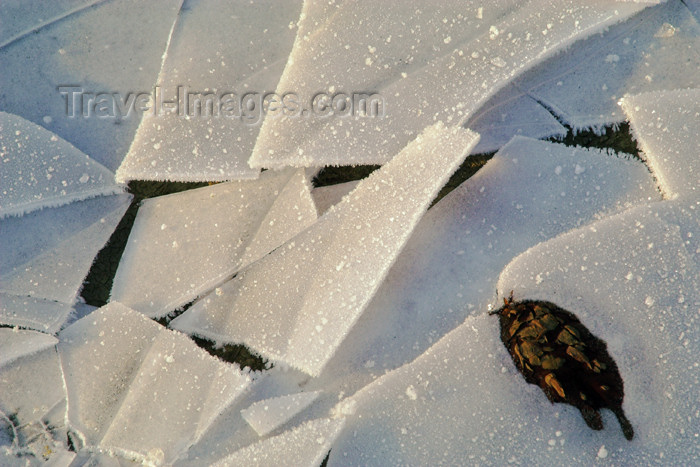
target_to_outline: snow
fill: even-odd
[[[110,170],[116,170],[132,142],[139,120],[135,116],[119,119],[107,115],[101,118],[93,109],[86,118],[81,106],[90,107],[88,96],[74,95],[77,113],[66,100],[70,93],[62,94],[58,87],[74,87],[94,96],[98,93],[117,93],[127,100],[126,93],[152,92],[170,31],[182,4],[182,0],[158,0],[154,1],[128,0],[117,2],[60,0],[46,5],[42,2],[19,2],[12,0],[2,3],[0,15],[3,19],[0,48],[3,77],[0,109],[20,116],[55,133]],[[17,23],[4,19],[21,17]]]
[[[117,180],[124,181],[134,179],[199,181],[214,181],[257,178],[258,172],[246,164],[264,119],[263,97],[275,89],[294,41],[296,29],[286,26],[298,18],[302,1],[283,1],[272,10],[266,5],[251,4],[246,1],[217,2],[213,4],[190,3],[181,11],[173,31],[157,83],[159,87],[154,110],[145,114],[127,156],[117,172]],[[205,93],[211,93],[215,116],[205,116]],[[196,109],[198,98],[202,109]]]
[[[249,163],[253,167],[277,168],[289,165],[298,167],[384,163],[397,153],[425,127],[439,121],[462,125],[490,97],[516,75],[574,42],[622,20],[645,7],[631,3],[596,2],[592,3],[535,1],[525,4],[504,0],[484,6],[478,2],[444,2],[441,8],[409,8],[396,4],[383,4],[379,15],[376,1],[367,0],[349,5],[336,5],[325,2],[305,2],[296,41],[277,91],[295,90],[307,110],[307,115],[265,119]],[[383,101],[384,116],[378,117],[364,116],[359,108],[353,114],[330,115],[324,106],[311,107],[321,90],[330,98],[338,93],[377,94]],[[463,13],[483,7],[481,19]],[[443,41],[450,36],[449,45]]]
[[[132,195],[123,194],[93,198],[60,207],[35,211],[20,217],[0,219],[0,229],[4,238],[0,244],[0,292],[62,302],[69,305],[73,304],[95,256],[107,241],[129,205]],[[45,324],[49,326],[53,320],[50,316]]]
[[[0,158],[2,169],[0,173],[0,184],[2,188],[2,199],[0,199],[0,218],[20,215],[39,209],[58,206],[100,195],[115,194],[123,190],[113,182],[114,174],[54,134],[16,115],[0,112]]]
[[[621,122],[626,119],[616,102],[624,95],[667,89],[694,87],[700,86],[700,55],[696,52],[700,47],[700,26],[681,1],[669,1],[643,11],[621,24],[613,26],[602,35],[594,35],[579,44],[577,48],[558,55],[515,80],[515,86],[555,112],[563,121],[576,130],[592,128],[597,130],[608,124]]]
[[[60,342],[58,346],[68,397],[67,421],[71,429],[85,446],[123,455],[170,463],[200,438],[217,416],[251,385],[250,376],[210,356],[184,335],[171,331],[117,302],[112,302],[63,330],[59,335]]]
[[[304,392],[258,401],[242,411],[241,413],[243,417],[260,436],[265,436],[274,430],[286,423],[297,414],[313,403],[319,395],[318,391]]]
[[[627,96],[621,101],[622,107],[630,121],[632,130],[639,144],[648,165],[657,180],[664,195],[669,198],[696,196],[700,193],[700,132],[700,88],[683,90],[663,91]]]
[[[343,419],[329,419],[325,418],[311,421],[293,429],[276,436],[268,438],[257,443],[242,449],[214,464],[216,466],[244,465],[248,466],[289,465],[314,467],[320,465],[327,454],[344,423]]]
[[[114,280],[111,298],[151,317],[161,317],[175,310],[228,279],[240,269],[253,262],[316,221],[316,210],[310,194],[310,188],[302,170],[289,169],[281,172],[267,171],[257,180],[228,182],[147,200],[141,205]]]
[[[266,358],[292,366],[312,375],[318,374],[364,309],[418,221],[436,194],[478,139],[478,134],[459,128],[449,128],[439,123],[427,129],[390,162],[358,184],[356,189],[315,224],[239,274],[232,280],[194,305],[170,324],[176,329],[210,338],[219,343],[242,342]]]

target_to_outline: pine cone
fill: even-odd
[[[499,314],[502,340],[517,367],[529,383],[539,385],[551,402],[568,403],[578,408],[588,426],[595,430],[601,430],[603,426],[599,410],[607,407],[616,415],[625,437],[630,440],[634,437],[634,431],[622,408],[624,394],[623,383],[616,364],[608,353],[605,342],[593,335],[578,319],[575,315],[549,302],[528,300],[514,303],[512,296],[504,301],[504,306],[490,314]]]

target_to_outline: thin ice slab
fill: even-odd
[[[85,447],[146,460],[171,463],[197,441],[221,412],[249,387],[252,378],[237,369],[207,354],[184,335],[166,329],[138,313],[116,302],[112,302],[60,332],[58,347],[67,388],[68,402],[67,420],[71,428]]]
[[[549,300],[577,313],[582,322],[595,334],[607,342],[609,351],[616,361],[625,384],[625,409],[635,429],[635,442],[618,451],[615,444],[604,443],[611,459],[618,464],[637,465],[660,462],[675,465],[689,464],[700,456],[698,412],[700,408],[697,396],[700,383],[697,370],[700,335],[697,324],[700,297],[700,203],[696,200],[679,199],[642,206],[569,233],[537,246],[515,259],[504,271],[499,282],[499,291],[514,290],[515,299],[533,298]],[[615,422],[611,420],[606,425],[615,430]]]
[[[589,2],[565,1],[554,3],[542,0],[525,3],[508,0],[495,2],[459,1],[442,2],[440,9],[366,0],[349,4],[330,4],[325,1],[305,1],[296,41],[277,91],[294,90],[301,102],[295,113],[265,120],[249,163],[253,167],[384,164],[427,126],[439,121],[462,125],[497,91],[526,69],[585,37],[623,20],[644,8],[641,3],[602,1]]]
[[[242,449],[212,465],[219,467],[235,465],[249,465],[260,466],[289,465],[314,467],[320,465],[333,445],[334,441],[344,426],[344,420],[323,418],[311,421],[275,436],[266,439]]]
[[[319,215],[325,214],[330,208],[332,206],[338,203],[347,195],[354,190],[359,182],[357,180],[348,182],[314,188],[311,193]]]
[[[0,218],[21,215],[42,208],[59,206],[100,195],[114,194],[123,191],[114,181],[114,174],[67,142],[51,132],[16,115],[0,112],[0,200]]]
[[[0,291],[11,294],[58,301],[69,305],[73,304],[96,255],[107,241],[128,207],[132,196],[125,194],[88,199],[60,207],[35,211],[21,217],[13,217],[0,220],[0,230],[2,237],[0,244]]]
[[[275,90],[294,42],[301,5],[301,0],[258,4],[238,0],[212,3],[188,2],[188,7],[181,12],[174,29],[158,80],[153,111],[145,113],[127,156],[117,172],[117,180],[124,181],[135,179],[195,181],[217,181],[257,178],[259,170],[249,168],[247,163],[267,110],[281,105],[281,94],[277,102],[264,101],[267,95]]]
[[[44,332],[50,334],[56,334],[69,319],[74,312],[74,308],[69,304],[53,300],[49,300],[23,295],[18,295],[0,292],[0,324],[14,326],[18,326]]]
[[[108,1],[76,1],[64,0],[45,2],[11,0],[2,2],[2,31],[13,35],[0,44],[0,63],[3,91],[0,97],[0,109],[16,114],[55,133],[110,170],[115,171],[129,148],[138,124],[141,104],[151,96],[171,30],[181,8],[182,0],[157,0],[145,2],[140,0]],[[21,18],[15,26],[13,16]],[[136,103],[136,95],[145,96]]]
[[[144,201],[140,208],[114,280],[111,298],[151,317],[160,317],[184,305],[229,278],[241,268],[253,262],[312,224],[317,217],[308,182],[302,170],[288,170],[280,172],[267,171],[257,180],[228,182]]]
[[[622,101],[622,107],[630,122],[632,130],[644,154],[647,164],[657,180],[664,195],[669,198],[700,195],[700,88],[692,89],[654,92],[625,97]]]
[[[313,403],[319,395],[319,391],[312,391],[310,392],[302,392],[258,401],[247,408],[241,411],[241,415],[253,428],[259,436],[265,436],[271,432],[289,421],[293,417]]]
[[[318,374],[364,309],[430,202],[478,139],[478,134],[459,128],[449,128],[439,123],[426,130],[389,163],[360,183],[355,190],[311,227],[241,273],[174,320],[173,325],[176,329],[204,336],[219,342],[242,342],[273,361],[290,365],[313,375]]]
[[[643,11],[621,24],[612,27],[601,35],[595,35],[534,69],[515,81],[516,86],[551,109],[570,126],[576,130],[594,129],[599,131],[603,126],[622,122],[626,117],[617,104],[622,95],[679,88],[700,87],[700,53],[700,26],[682,1],[669,1]]]
[[[7,328],[0,328],[0,367],[8,364],[24,355],[30,355],[46,349],[55,346],[58,341],[54,337],[47,334],[32,331]]]

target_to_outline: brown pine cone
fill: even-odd
[[[613,358],[608,354],[605,342],[593,335],[578,319],[575,315],[549,302],[528,300],[514,303],[512,296],[504,301],[504,306],[490,314],[499,314],[502,340],[517,367],[529,383],[539,385],[551,402],[568,403],[578,408],[588,426],[595,430],[601,430],[603,426],[599,410],[607,407],[616,415],[625,437],[630,440],[634,437],[634,431],[622,408],[624,393],[623,382]]]

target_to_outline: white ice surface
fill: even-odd
[[[265,436],[288,421],[315,401],[319,394],[318,390],[310,392],[302,392],[258,401],[241,411],[242,416],[253,428],[259,436]]]
[[[242,449],[212,465],[219,467],[228,466],[279,466],[286,465],[315,467],[321,464],[344,425],[344,419],[331,419],[325,418],[311,421],[273,437],[268,438]]]
[[[311,227],[248,268],[193,306],[171,323],[174,328],[206,337],[219,342],[242,342],[266,358],[298,368],[312,375],[317,375],[363,311],[420,218],[438,191],[478,140],[478,134],[459,128],[449,128],[439,123],[427,129],[391,161],[358,184],[357,188]]]
[[[280,172],[266,171],[256,180],[234,181],[146,200],[141,205],[114,280],[111,298],[151,317],[160,317],[184,305],[232,276],[235,272],[258,259],[313,223],[317,217],[309,186],[302,170],[289,170]]]
[[[667,89],[694,87],[700,87],[700,26],[681,0],[671,0],[643,11],[623,23],[612,27],[602,35],[594,35],[580,43],[574,48],[556,56],[513,81],[515,85],[551,109],[575,130],[588,128],[599,129],[603,126],[623,121],[625,117],[616,102],[624,95]]]
[[[156,112],[145,113],[128,154],[117,172],[117,179],[124,181],[132,179],[197,181],[215,181],[256,178],[259,170],[250,168],[247,163],[265,115],[262,107],[264,94],[275,91],[294,41],[302,1],[252,3],[246,0],[213,2],[188,1],[180,14],[172,34],[158,80],[160,97],[156,99]],[[216,101],[213,117],[204,115],[204,110],[197,110],[196,99],[205,100],[204,93],[210,93]],[[160,101],[178,104],[160,108]],[[253,93],[250,98],[243,99],[247,93]]]
[[[16,115],[0,112],[0,195],[0,218],[27,213],[39,209],[67,204],[71,202],[101,195],[115,194],[123,190],[115,184],[113,173],[56,135]]]
[[[43,333],[25,330],[6,328],[0,328],[0,367],[8,364],[20,357],[33,354],[56,345],[57,341],[55,337]]]
[[[7,325],[24,327],[52,334],[58,333],[59,329],[68,321],[75,309],[69,304],[57,301],[38,298],[25,295],[18,295],[2,292],[0,292],[0,324]]]
[[[330,207],[338,203],[348,194],[353,191],[359,182],[360,181],[352,181],[348,182],[314,188],[311,193],[319,215],[322,215],[326,213]]]
[[[58,347],[67,388],[68,402],[67,420],[71,428],[88,448],[160,462],[171,463],[201,437],[217,416],[249,387],[252,378],[236,368],[209,355],[184,335],[167,329],[115,301],[61,331]]]
[[[29,296],[73,304],[96,254],[104,246],[129,205],[132,195],[122,194],[94,198],[59,207],[35,211],[21,217],[13,217],[0,220],[0,230],[2,237],[0,244],[0,291],[20,296]],[[54,318],[48,317],[46,324],[53,322]]]
[[[383,163],[395,155],[425,127],[437,121],[461,125],[492,95],[522,71],[578,40],[623,20],[644,8],[641,4],[594,1],[583,4],[576,1],[551,2],[536,0],[525,3],[506,0],[496,2],[458,1],[442,2],[441,8],[408,8],[402,4],[385,1],[378,10],[377,1],[366,0],[338,6],[321,0],[304,3],[296,41],[278,87],[278,92],[294,90],[308,111],[306,116],[283,116],[265,119],[250,162],[251,167],[311,166]],[[384,100],[384,116],[380,118],[360,115],[324,115],[312,111],[312,102],[321,90],[331,96],[339,93],[377,93]]]
[[[622,101],[622,107],[630,122],[632,131],[639,144],[648,165],[657,180],[664,195],[670,198],[700,195],[700,88],[693,89],[647,93],[625,97]]]
[[[9,5],[5,0],[0,15],[5,31],[6,13],[22,18],[18,25],[9,25],[5,34],[16,35],[0,44],[0,65],[3,91],[0,95],[0,110],[19,115],[55,133],[112,171],[116,170],[132,142],[139,120],[134,115],[119,119],[115,118],[112,105],[90,104],[88,97],[74,96],[78,111],[74,115],[57,86],[75,86],[95,97],[96,93],[117,93],[127,102],[129,93],[151,93],[161,65],[161,59],[173,24],[183,0],[139,0],[72,2],[64,0],[45,2],[11,0]],[[89,113],[81,111],[84,103],[86,109],[94,107]]]
[[[480,134],[481,138],[478,145],[473,150],[474,154],[486,153],[498,150],[503,146],[514,136],[524,136],[534,138],[562,137],[566,135],[567,131],[545,108],[513,85],[508,85],[497,93],[463,125]]]

